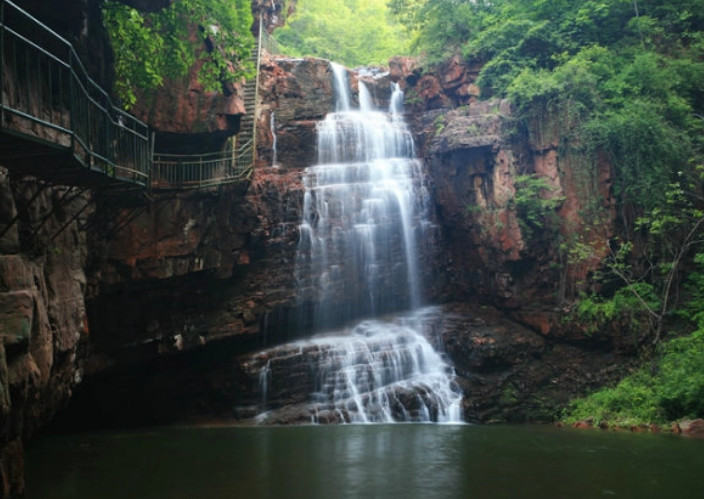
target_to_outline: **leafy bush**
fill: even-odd
[[[614,387],[602,389],[588,396],[573,402],[564,419],[569,422],[592,418],[598,423],[603,422],[614,425],[629,425],[645,423],[663,424],[674,420],[690,418],[704,417],[704,336],[704,328],[700,328],[689,336],[671,340],[663,345],[653,369],[642,368],[626,377]]]
[[[253,66],[248,59],[255,40],[249,31],[252,24],[251,4],[246,0],[179,0],[166,8],[154,13],[143,15],[131,7],[115,1],[105,2],[103,6],[103,20],[113,48],[116,78],[114,92],[127,110],[136,103],[136,89],[149,90],[157,88],[162,85],[164,78],[182,77],[196,61],[199,45],[206,43],[212,49],[201,53],[202,64],[197,78],[207,90],[218,90],[223,83],[235,81],[252,74]],[[190,35],[195,29],[200,43],[193,42]]]
[[[577,305],[577,315],[582,322],[589,324],[589,331],[594,332],[610,322],[618,321],[625,326],[634,329],[641,328],[643,321],[642,317],[647,315],[648,310],[658,310],[661,304],[656,292],[651,284],[644,282],[636,282],[618,289],[610,299],[595,295],[581,297]],[[641,296],[642,301],[636,297]]]
[[[555,211],[560,205],[564,201],[564,197],[551,195],[554,188],[548,183],[547,178],[534,175],[520,175],[516,177],[514,184],[516,188],[514,199],[516,211],[520,225],[525,236],[529,239],[534,236],[536,231],[543,228],[546,218],[553,216]]]

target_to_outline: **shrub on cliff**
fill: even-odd
[[[158,88],[165,78],[177,78],[185,76],[199,58],[202,62],[198,74],[198,81],[208,90],[219,90],[223,83],[236,81],[252,73],[253,67],[249,59],[251,50],[254,46],[254,39],[250,31],[252,20],[251,6],[249,0],[180,0],[155,13],[142,14],[133,8],[119,2],[109,1],[103,4],[103,19],[114,51],[115,83],[114,92],[127,110],[136,102],[135,89],[148,90]]]
[[[614,426],[626,426],[651,423],[662,424],[675,420],[700,418],[704,416],[704,376],[700,376],[704,371],[704,326],[689,336],[673,339],[663,344],[658,355],[652,362],[626,377],[614,387],[604,388],[586,397],[574,401],[566,413],[565,420],[570,423],[591,418],[598,424],[603,423]]]

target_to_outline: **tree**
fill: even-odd
[[[350,67],[373,64],[386,64],[391,56],[409,53],[408,38],[400,25],[392,20],[384,0],[300,0],[297,5],[296,13],[289,21],[287,26],[276,31],[274,36],[288,55],[321,57],[337,61]]]
[[[125,108],[130,108],[136,101],[135,89],[148,90],[158,88],[165,78],[183,77],[199,57],[203,62],[198,75],[199,81],[209,90],[218,89],[223,83],[235,81],[252,74],[253,67],[248,58],[255,41],[250,31],[252,21],[251,6],[247,0],[179,0],[168,7],[156,12],[143,15],[133,8],[118,2],[108,1],[103,5],[103,20],[109,35],[114,52],[116,80],[114,91]],[[204,43],[208,50],[201,50]]]

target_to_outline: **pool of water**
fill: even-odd
[[[404,424],[282,427],[187,427],[49,436],[33,442],[26,454],[27,499],[71,498],[190,499],[275,498],[416,498],[527,499],[620,497],[625,498],[704,498],[704,441],[665,435],[633,434],[538,427]]]

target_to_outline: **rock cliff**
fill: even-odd
[[[448,303],[434,326],[444,339],[441,346],[454,361],[467,394],[466,413],[472,421],[550,419],[553,410],[575,393],[604,383],[615,375],[614,366],[633,346],[607,333],[587,336],[582,328],[564,320],[569,294],[604,255],[598,235],[613,230],[608,220],[596,228],[584,218],[586,197],[577,194],[570,157],[560,156],[554,143],[510,135],[511,109],[507,102],[479,101],[472,92],[474,70],[452,61],[449,66],[417,78],[408,62],[392,66],[391,74],[374,78],[349,74],[354,95],[359,78],[367,78],[380,103],[387,99],[391,77],[406,86],[407,103],[434,198],[441,235],[437,263],[429,264],[427,295],[431,301]],[[257,398],[255,374],[246,372],[243,351],[295,338],[307,330],[306,317],[314,302],[297,288],[293,271],[301,216],[303,167],[315,163],[315,123],[333,108],[332,79],[327,60],[275,58],[264,59],[260,93],[262,102],[259,120],[259,162],[249,186],[159,197],[106,246],[106,255],[88,303],[90,322],[99,331],[93,338],[92,373],[114,369],[116,379],[135,362],[152,363],[170,353],[199,357],[198,351],[219,351],[219,361],[192,373],[187,384],[200,387],[200,392],[188,394],[222,416],[233,416],[232,405],[246,405]],[[543,177],[547,186],[537,199],[555,199],[544,227],[527,227],[515,200],[522,174]],[[123,402],[113,396],[125,386],[96,381],[88,399],[112,399],[113,414]],[[569,236],[591,250],[582,258],[561,262],[559,243]],[[608,165],[603,163],[597,186],[603,198],[603,212],[608,213]],[[173,393],[169,376],[153,376],[151,392]],[[177,410],[165,395],[159,417],[172,417]],[[272,167],[272,116],[277,140],[277,167]],[[420,81],[429,91],[413,101]],[[214,404],[214,397],[232,402]]]
[[[151,204],[135,203],[130,192],[108,192],[100,182],[90,187],[57,184],[50,174],[43,179],[27,176],[11,168],[12,158],[21,153],[9,142],[3,141],[3,161],[0,171],[0,497],[14,497],[23,494],[23,442],[48,423],[65,406],[84,375],[103,371],[114,359],[103,360],[104,345],[116,346],[118,353],[124,342],[133,341],[151,346],[150,337],[158,337],[161,349],[178,351],[185,342],[194,341],[185,325],[194,318],[187,314],[200,304],[197,299],[187,298],[188,307],[174,319],[183,334],[174,345],[162,340],[176,335],[164,318],[161,297],[179,294],[167,288],[197,286],[208,280],[201,277],[211,272],[234,279],[237,266],[248,261],[250,251],[257,251],[256,218],[268,215],[241,208],[245,188],[236,187],[214,196],[212,192],[175,199],[166,195]],[[92,78],[108,90],[112,85],[112,57],[101,20],[100,1],[74,0],[63,3],[61,9],[40,0],[23,2],[21,6],[73,44]],[[210,103],[183,93],[177,100],[167,91],[156,99],[173,108],[169,119],[153,120],[170,132],[196,132],[219,139],[238,130],[230,126],[243,110],[236,87],[227,94],[206,95]],[[257,20],[260,11],[269,29],[282,22],[283,2],[259,2],[252,5]],[[154,302],[155,311],[145,329],[136,328],[134,332],[102,325],[125,315],[117,324],[131,326],[142,307]],[[263,197],[261,204],[277,211],[265,184],[260,188],[254,179],[249,197]],[[156,10],[171,2],[166,0],[139,0],[128,3],[144,10]],[[50,172],[57,162],[37,153],[32,170]],[[226,319],[243,327],[252,322],[251,316],[236,310]],[[121,248],[133,254],[126,263],[112,264],[111,254]],[[118,358],[135,366],[141,358],[138,348]],[[222,211],[211,225],[203,222],[203,214],[211,214],[220,207]],[[129,241],[113,237],[119,233],[142,239]],[[110,308],[116,295],[124,309]],[[104,287],[108,297],[99,302],[96,298]],[[117,329],[125,336],[112,338],[107,335]],[[136,214],[149,209],[145,218],[134,219]],[[147,233],[151,222],[158,228]],[[157,328],[159,334],[144,334]],[[102,316],[101,306],[109,311]]]
[[[23,441],[48,422],[68,401],[74,388],[82,379],[78,351],[79,344],[87,339],[89,330],[85,304],[87,250],[85,224],[90,211],[82,211],[91,201],[91,195],[70,187],[48,187],[43,183],[30,178],[11,180],[4,169],[0,172],[0,301],[0,426],[3,447],[0,456],[0,497],[11,497],[23,491],[22,460]]]
[[[601,158],[585,158],[573,150],[560,150],[561,137],[569,128],[549,113],[522,127],[507,101],[480,100],[475,82],[478,68],[454,59],[421,74],[413,60],[399,58],[391,61],[391,74],[406,90],[409,113],[416,131],[420,152],[424,157],[432,183],[439,221],[445,237],[444,269],[449,297],[482,301],[503,309],[515,319],[548,336],[584,339],[583,332],[570,326],[563,320],[571,300],[590,285],[589,277],[597,269],[608,252],[605,242],[616,232],[610,186],[611,166]]]

